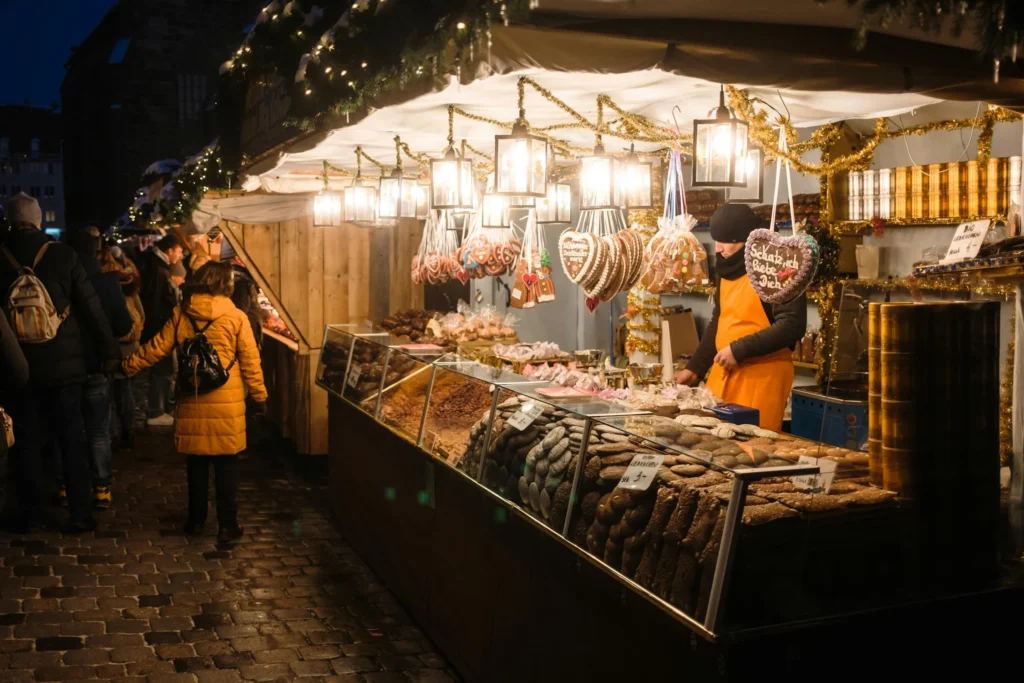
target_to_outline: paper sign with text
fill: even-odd
[[[942,264],[949,264],[976,257],[982,245],[991,225],[991,219],[961,223],[958,227],[951,242],[946,254],[940,262]]]
[[[350,370],[347,382],[350,387],[354,388],[357,386],[361,373],[361,366],[358,364],[351,364]]]
[[[810,493],[822,493],[826,494],[830,491],[838,464],[836,461],[815,458],[808,456],[800,456],[798,465],[817,465],[820,470],[820,474],[800,475],[791,478],[796,489]]]
[[[543,412],[543,406],[535,403],[525,403],[523,407],[514,414],[508,419],[507,423],[519,431],[522,431],[535,421]]]
[[[618,485],[619,488],[642,491],[647,490],[656,477],[660,467],[665,459],[663,455],[644,453],[634,457],[627,468]]]

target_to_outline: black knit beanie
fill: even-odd
[[[746,242],[748,236],[758,226],[758,218],[747,204],[732,203],[721,206],[713,214],[710,221],[710,235],[716,242],[731,243]]]

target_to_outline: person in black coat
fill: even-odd
[[[141,275],[140,297],[145,315],[145,320],[141,341],[143,345],[155,336],[169,320],[178,302],[178,290],[171,278],[171,266],[182,259],[184,252],[184,243],[173,233],[168,233],[147,250],[141,253],[136,263]],[[173,424],[173,418],[167,411],[169,404],[173,371],[173,356],[168,356],[151,367],[147,411],[147,424],[154,426],[169,426]]]
[[[9,401],[27,384],[29,377],[29,371],[28,364],[17,338],[9,324],[6,315],[0,315],[0,405],[5,405],[5,402]]]
[[[19,518],[16,527],[23,532],[38,527],[42,517],[40,457],[46,434],[54,435],[60,447],[68,495],[72,531],[79,532],[95,529],[90,491],[89,466],[81,443],[83,386],[89,373],[84,338],[90,338],[104,367],[112,371],[119,363],[119,349],[105,313],[76,253],[66,245],[51,242],[41,230],[41,211],[37,201],[22,192],[7,201],[7,216],[12,229],[5,242],[0,264],[0,292],[7,292],[19,274],[18,266],[31,267],[44,245],[50,244],[34,270],[58,311],[68,311],[54,338],[44,343],[21,344],[31,373],[27,387],[8,407],[14,421],[16,442],[11,456],[14,480],[8,488],[17,494]]]
[[[87,336],[83,341],[86,354],[88,376],[85,383],[83,403],[85,427],[91,459],[94,508],[107,509],[112,501],[111,487],[112,481],[112,446],[111,435],[112,377],[104,372],[102,360],[93,340]],[[132,331],[133,322],[119,283],[114,275],[102,272],[97,257],[101,244],[98,228],[92,227],[70,233],[68,242],[76,252],[92,286],[111,325],[113,335],[119,338]],[[57,477],[63,491],[63,477]]]

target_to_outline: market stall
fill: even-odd
[[[834,643],[896,636],[894,623],[922,636],[914,655],[970,640],[971,662],[1007,646],[1001,636],[977,638],[934,618],[938,611],[977,621],[986,610],[1009,616],[1021,600],[1020,439],[1015,427],[1017,292],[999,282],[943,277],[986,248],[1011,250],[1020,231],[1022,118],[1008,108],[1022,105],[1017,68],[968,63],[969,51],[890,28],[859,53],[838,38],[856,21],[832,4],[811,31],[803,13],[728,2],[712,18],[668,2],[635,3],[630,12],[606,3],[564,0],[534,3],[469,3],[459,15],[429,16],[440,42],[389,38],[406,3],[358,3],[339,17],[271,5],[225,69],[229,78],[249,79],[281,40],[310,41],[298,65],[277,65],[277,87],[260,78],[263,98],[314,127],[252,159],[236,191],[201,201],[194,222],[219,224],[310,356],[301,378],[329,395],[326,421],[333,508],[347,536],[468,680],[649,678],[660,673],[747,681],[784,648],[786,672],[835,667]],[[716,281],[707,221],[721,206],[747,202],[763,227],[746,238],[746,275],[760,305],[807,300],[808,333],[775,361],[797,369],[787,429],[764,429],[751,406],[725,404],[707,385],[676,386],[678,314],[705,326]],[[471,284],[470,300],[456,310],[424,311],[418,291],[454,281]],[[602,656],[609,644],[646,643],[643,656]],[[949,666],[914,656],[917,672]],[[740,18],[779,25],[766,32],[736,22]],[[989,266],[1011,266],[1012,255],[995,253]],[[328,314],[328,300],[337,295],[348,303]],[[348,271],[327,265],[340,253]],[[288,369],[277,390],[296,380]]]

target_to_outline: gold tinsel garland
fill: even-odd
[[[766,162],[783,158],[789,161],[793,169],[809,175],[828,176],[847,171],[862,170],[870,166],[875,149],[883,140],[910,135],[921,135],[935,131],[952,131],[975,127],[981,129],[977,141],[978,164],[986,163],[990,154],[995,123],[1021,120],[1021,114],[998,107],[987,108],[984,113],[975,118],[939,121],[889,131],[887,118],[877,118],[873,135],[862,141],[860,149],[850,154],[815,165],[802,161],[801,154],[812,149],[826,149],[838,139],[839,131],[834,123],[815,130],[809,141],[798,143],[796,130],[790,121],[781,119],[770,123],[767,112],[755,109],[755,100],[744,91],[731,86],[726,86],[731,106],[739,118],[749,124],[749,136],[764,152]],[[788,152],[779,150],[779,124],[783,129],[791,148]]]
[[[660,356],[660,319],[656,324],[652,319],[661,314],[661,301],[659,296],[652,294],[638,284],[629,291],[627,298],[627,312],[634,313],[626,319],[627,336],[625,343],[627,354],[634,350],[649,355]],[[662,216],[660,208],[627,210],[630,227],[634,229],[642,236],[645,247],[653,236],[658,233],[658,219]],[[653,174],[651,191],[654,197],[661,197],[664,183],[663,172]],[[654,335],[652,338],[643,335]]]

